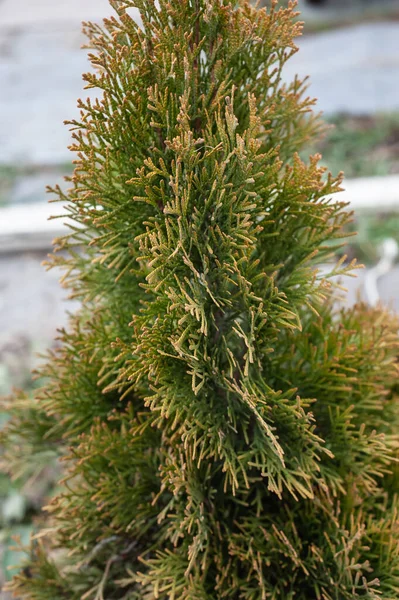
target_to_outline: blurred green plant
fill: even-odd
[[[73,171],[73,165],[66,163],[51,165],[20,165],[0,163],[0,207],[13,202],[14,189],[18,182],[26,177],[44,174],[51,178],[52,176],[71,175]],[[34,201],[40,201],[42,197],[34,198]],[[43,194],[46,187],[43,186]]]
[[[399,113],[362,116],[356,116],[343,114],[331,116],[325,120],[328,126],[322,140],[303,151],[302,155],[305,159],[309,154],[318,151],[322,154],[322,162],[332,173],[336,173],[343,169],[346,178],[382,176],[395,174],[399,174]],[[355,257],[367,265],[373,265],[379,258],[379,247],[386,238],[394,238],[399,244],[399,214],[392,212],[375,212],[358,213],[352,223],[346,227],[346,232],[358,234],[350,237],[344,251],[351,259]]]
[[[322,162],[334,173],[344,170],[345,176],[349,178],[387,175],[399,173],[399,113],[368,116],[335,115],[328,118],[326,122],[330,125],[321,142],[304,152],[305,157],[310,152],[319,151],[322,155]]]
[[[35,530],[35,520],[45,502],[52,491],[54,479],[60,474],[56,463],[57,455],[50,446],[48,451],[35,456],[29,465],[25,456],[22,463],[18,451],[18,442],[16,441],[13,457],[1,457],[3,470],[0,474],[0,590],[2,580],[9,580],[18,571],[12,568],[21,562],[23,555],[19,547],[28,545],[31,537]],[[29,421],[35,417],[30,409],[29,395],[40,384],[31,377],[31,370],[36,361],[35,355],[37,348],[26,339],[13,339],[0,345],[0,396],[7,396],[15,385],[24,389],[21,394],[9,403],[9,409],[0,413],[0,431],[15,412],[25,413],[25,420]],[[13,467],[14,476],[12,479],[8,472]],[[0,444],[0,456],[3,449]]]
[[[349,233],[357,232],[357,235],[350,237],[348,245],[344,250],[351,260],[354,256],[361,262],[368,266],[374,265],[379,259],[379,250],[382,242],[388,238],[392,238],[399,244],[399,213],[367,213],[358,215],[348,229]]]
[[[18,171],[16,167],[11,165],[0,164],[0,206],[1,206],[7,203],[10,192],[15,181],[17,176]]]

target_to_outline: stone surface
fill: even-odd
[[[317,2],[308,0],[298,0],[298,7],[304,20],[311,23],[342,22],[343,19],[358,18],[364,18],[383,15],[396,14],[398,9],[398,0],[318,0]]]
[[[83,20],[99,20],[110,14],[111,9],[108,0],[69,0],[65,2],[58,0],[22,0],[0,0],[0,26],[13,28],[20,27],[29,27],[34,24],[47,25],[52,25],[58,23],[64,24],[68,22],[74,24]]]
[[[41,346],[48,343],[54,336],[56,329],[64,325],[66,321],[66,310],[73,311],[78,304],[64,301],[68,293],[59,285],[60,272],[54,269],[46,271],[42,264],[46,257],[46,253],[29,253],[14,255],[0,256],[0,340],[26,337],[36,345]]]
[[[78,116],[76,105],[77,98],[95,96],[94,92],[85,91],[81,75],[90,68],[86,52],[80,49],[85,40],[81,32],[81,20],[99,21],[113,13],[107,0],[70,0],[66,2],[55,2],[51,0],[42,0],[33,3],[29,0],[0,0],[0,163],[13,164],[55,164],[71,161],[71,155],[67,148],[70,142],[70,134],[63,122]]]
[[[12,203],[14,205],[35,203],[39,201],[44,203],[50,199],[51,195],[46,193],[46,189],[49,184],[52,188],[58,185],[64,190],[71,186],[64,179],[65,171],[59,170],[48,170],[44,169],[31,174],[17,176],[10,192]]]
[[[83,95],[83,85],[80,74],[89,70],[89,64],[85,52],[79,49],[84,40],[79,31],[79,26],[77,22],[68,28],[62,27],[44,31],[39,28],[0,31],[0,162],[8,164],[53,164],[71,161],[71,155],[67,148],[71,140],[68,128],[64,126],[63,120],[77,118],[76,100]],[[89,95],[85,91],[84,98]]]
[[[317,107],[326,113],[333,113],[343,111],[354,114],[363,114],[399,110],[399,22],[384,22],[358,25],[302,37],[299,41],[300,50],[288,63],[285,70],[285,77],[289,82],[297,73],[301,77],[310,76],[309,95],[318,98]]]

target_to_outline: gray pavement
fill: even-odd
[[[67,324],[67,313],[75,311],[78,306],[77,302],[67,301],[68,292],[60,286],[59,280],[62,273],[54,269],[47,272],[42,264],[46,257],[46,253],[27,252],[0,256],[0,394],[9,393],[11,385],[24,387],[30,378],[29,372],[37,362],[37,353],[41,353],[53,345],[57,330]]]
[[[302,37],[299,41],[299,52],[288,62],[285,72],[285,77],[289,81],[297,74],[302,76],[310,75],[309,94],[318,99],[317,107],[326,113],[332,113],[344,111],[353,114],[365,114],[378,112],[399,110],[399,22],[382,22],[380,23],[366,23]]]
[[[52,0],[0,0],[0,163],[17,164],[52,165],[71,161],[71,155],[67,148],[70,142],[70,134],[62,122],[79,116],[76,106],[77,98],[96,95],[83,89],[82,74],[91,68],[86,53],[81,47],[85,40],[81,32],[81,22],[86,19],[98,22],[115,13],[107,0],[69,0],[65,2],[56,2]]]
[[[70,135],[63,121],[77,116],[76,101],[83,93],[81,74],[89,69],[86,53],[79,48],[84,41],[80,24],[82,19],[97,18],[111,14],[107,0],[76,2],[52,2],[43,0],[33,3],[28,0],[4,0],[0,5],[0,162],[8,164],[54,164],[69,161],[71,156],[66,147],[70,142]]]
[[[60,286],[59,281],[61,273],[55,269],[47,271],[42,264],[46,257],[46,253],[31,253],[0,256],[0,332],[7,331],[10,336],[22,336],[28,332],[40,344],[42,340],[47,341],[53,334],[54,328],[65,323],[65,307],[60,308],[61,301],[67,296],[67,292]],[[69,302],[69,309],[76,308],[76,303]]]
[[[75,24],[85,20],[98,20],[112,13],[108,0],[68,0],[66,3],[61,0],[0,0],[0,26],[3,28],[23,28],[30,27],[37,24],[41,26],[51,26],[55,24],[65,26],[65,24]]]
[[[389,16],[397,13],[399,6],[398,0],[318,0],[317,2],[310,0],[298,0],[298,7],[301,12],[303,18],[306,22],[322,24],[329,23],[340,23],[344,20],[385,16]]]

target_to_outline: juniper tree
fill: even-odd
[[[51,264],[65,268],[64,283],[81,305],[42,370],[43,386],[33,399],[20,397],[8,404],[14,415],[3,435],[4,455],[14,469],[39,464],[50,448],[63,457],[66,475],[48,509],[47,530],[33,541],[26,564],[11,586],[18,598],[34,600],[191,599],[299,600],[390,599],[399,597],[398,418],[396,383],[397,322],[388,313],[361,305],[338,310],[329,276],[352,270],[341,262],[323,277],[317,265],[328,262],[341,244],[342,228],[350,217],[342,202],[331,201],[342,181],[318,166],[319,155],[303,163],[298,154],[320,129],[302,80],[283,84],[282,67],[297,50],[294,41],[301,31],[293,6],[258,10],[243,0],[112,0],[115,15],[101,26],[85,23],[94,71],[84,76],[88,87],[100,90],[98,101],[80,101],[81,118],[72,122],[76,168],[69,191],[54,190],[73,223],[69,234],[59,240]],[[135,6],[141,12],[139,25],[128,10]]]

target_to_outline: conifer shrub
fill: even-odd
[[[62,458],[66,473],[47,509],[46,527],[32,542],[28,558],[10,587],[19,598],[33,600],[264,600],[399,599],[398,443],[397,366],[397,322],[389,313],[361,305],[338,309],[332,277],[354,269],[342,262],[323,275],[317,265],[328,262],[341,244],[342,228],[350,219],[343,204],[330,199],[342,182],[318,166],[319,155],[302,162],[298,154],[320,128],[301,80],[284,85],[281,70],[296,50],[294,39],[301,31],[292,1],[288,7],[255,8],[244,0],[112,0],[115,15],[100,26],[86,23],[95,71],[85,76],[88,87],[101,90],[98,101],[80,101],[81,119],[72,122],[77,166],[68,192],[53,190],[74,223],[68,235],[59,240],[51,264],[64,267],[64,283],[82,304],[40,373],[44,385],[34,398],[18,398],[7,402],[13,416],[2,436],[4,459],[15,470],[42,465],[50,449]],[[137,25],[129,11],[136,6],[142,21]]]

